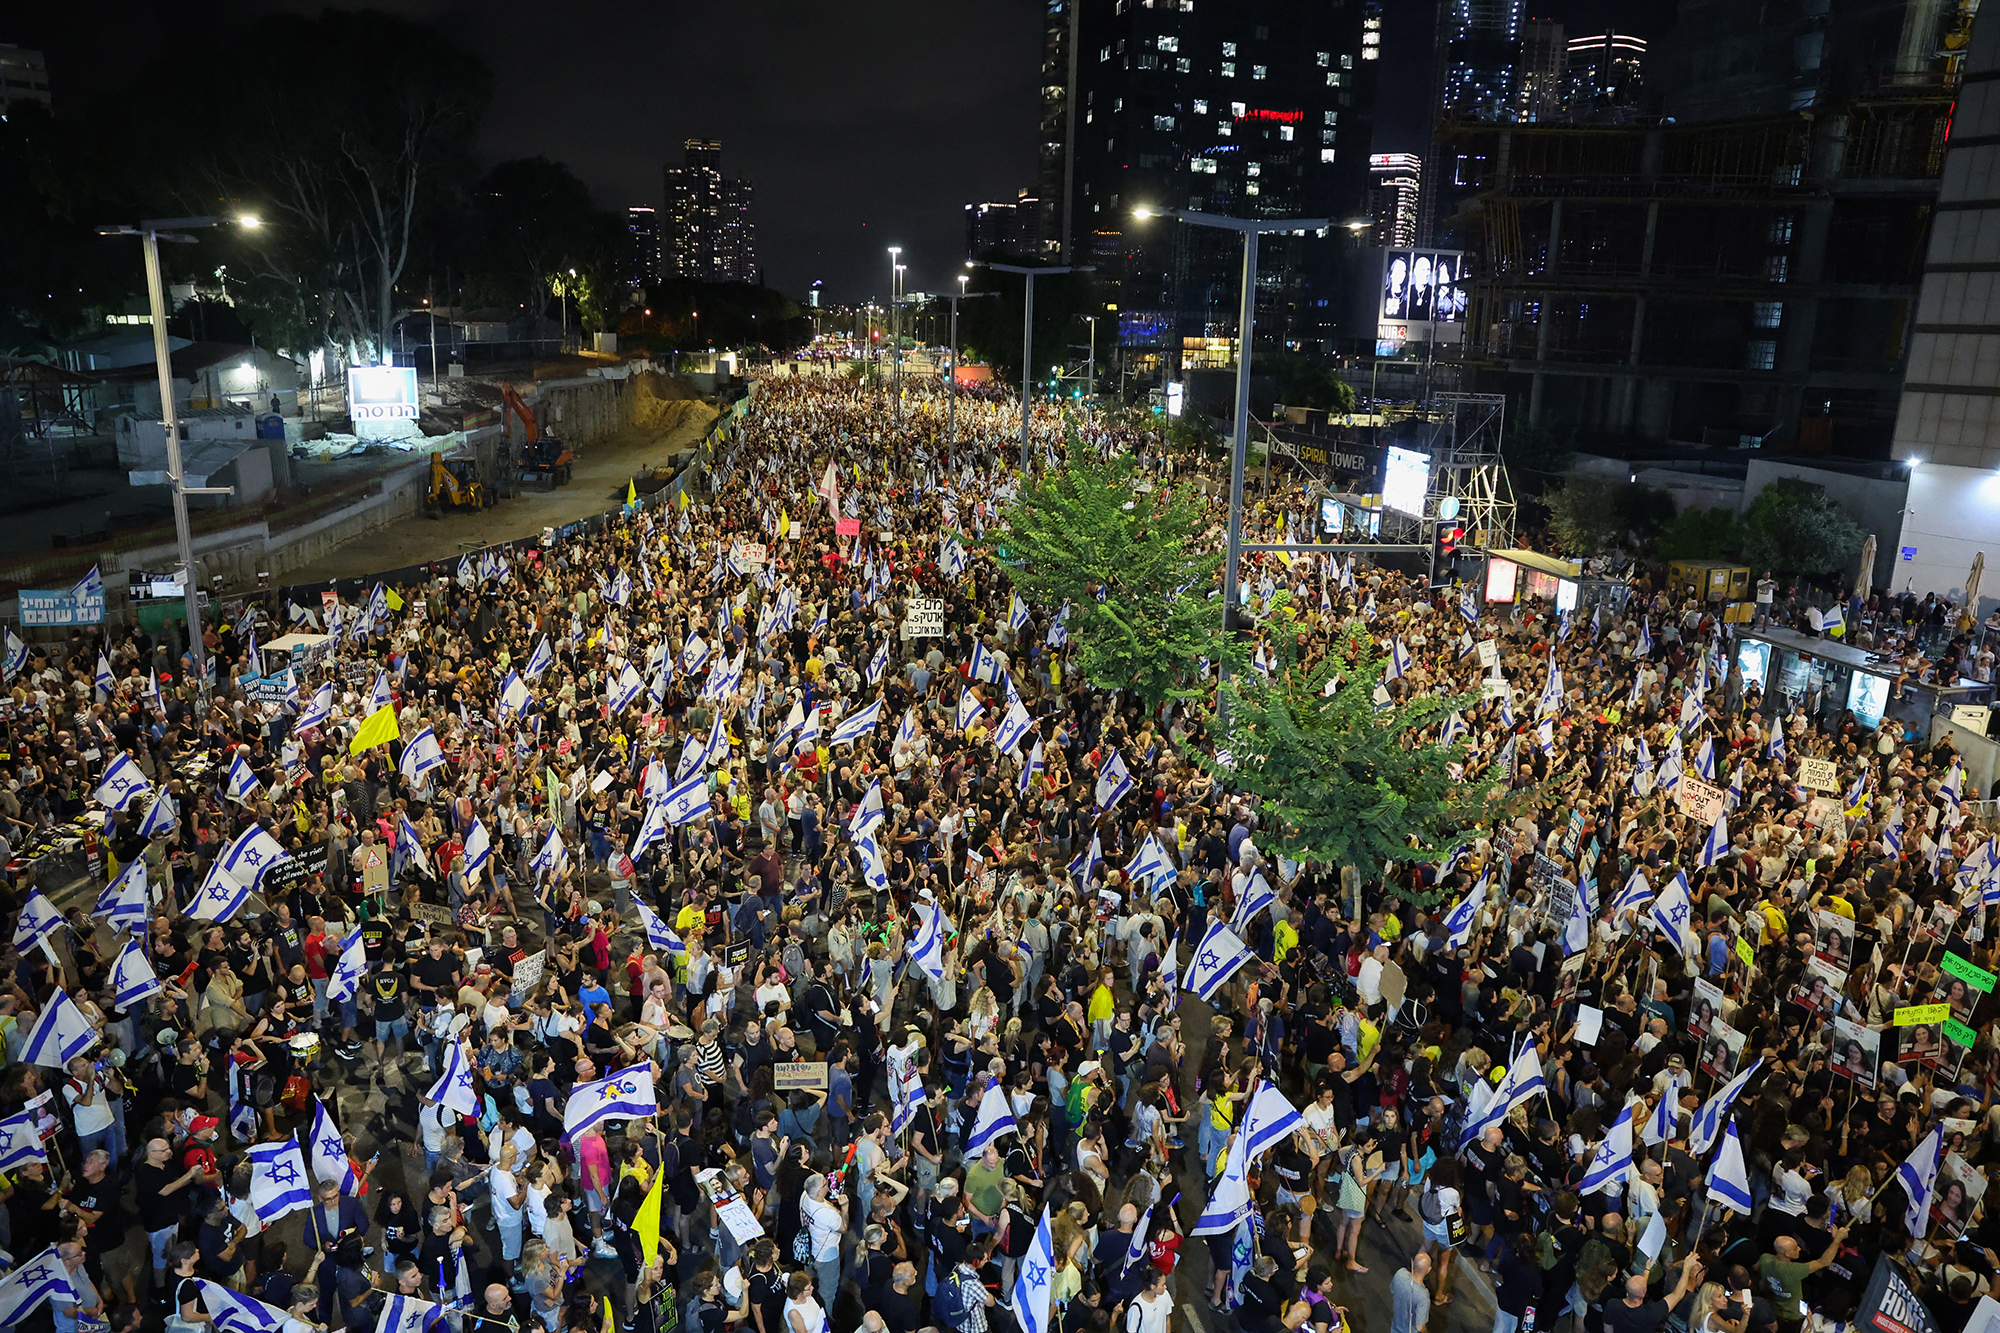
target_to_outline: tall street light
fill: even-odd
[[[887,247],[890,258],[890,284],[887,316],[884,322],[887,341],[878,354],[878,374],[886,396],[890,389],[889,356],[894,337],[896,273],[901,246]]]
[[[898,398],[900,397],[901,353],[900,343],[901,337],[901,327],[900,312],[904,305],[904,276],[907,266],[898,263],[894,270],[894,287],[892,302],[895,308],[895,331],[892,337],[893,349],[893,382]]]
[[[1032,381],[1032,343],[1034,282],[1037,275],[1053,275],[1094,271],[1094,266],[1028,267],[979,260],[983,266],[995,271],[1025,275],[1024,338],[1021,384],[1022,393],[1020,435],[1020,465],[1025,479],[1030,466],[1029,423]]]
[[[262,225],[256,215],[244,214],[232,218],[194,217],[147,220],[135,225],[109,225],[96,228],[99,235],[136,235],[141,237],[166,448],[168,481],[174,515],[190,653],[200,694],[207,695],[208,673],[202,634],[197,582],[186,496],[190,494],[234,494],[234,487],[186,487],[184,481],[167,332],[165,301],[158,246],[161,240],[179,243],[196,243],[185,231],[233,224],[252,230]]]
[[[1160,210],[1143,207],[1134,209],[1135,217],[1171,216],[1189,224],[1239,232],[1244,237],[1239,320],[1239,345],[1224,588],[1225,629],[1233,629],[1237,621],[1239,593],[1238,588],[1245,464],[1247,453],[1250,384],[1258,243],[1260,235],[1267,232],[1313,232],[1329,227],[1329,219],[1243,219],[1186,210]],[[1226,675],[1226,667],[1219,669],[1219,677]]]
[[[956,372],[958,365],[958,307],[961,300],[997,296],[993,291],[969,295],[965,289],[969,275],[961,274],[957,276],[959,291],[946,297],[951,302],[950,318],[950,355],[948,369],[948,445],[956,445],[955,404],[959,393],[956,382]]]

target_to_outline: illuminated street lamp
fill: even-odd
[[[234,494],[234,487],[186,487],[183,472],[166,324],[165,298],[158,248],[160,240],[193,244],[195,240],[187,231],[234,224],[249,231],[262,227],[261,218],[244,212],[231,218],[193,217],[147,220],[135,225],[107,225],[96,228],[99,235],[135,235],[141,237],[166,447],[168,482],[174,515],[190,655],[194,665],[198,691],[205,696],[208,689],[208,673],[201,626],[196,572],[186,498],[187,494]]]

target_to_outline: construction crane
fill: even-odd
[[[525,435],[519,465],[522,476],[539,478],[547,486],[567,485],[571,478],[575,452],[552,434],[544,432],[535,414],[512,384],[503,382],[499,385],[502,397],[503,417],[510,412],[520,420]]]

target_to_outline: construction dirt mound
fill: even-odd
[[[689,382],[676,376],[645,372],[633,378],[633,424],[648,430],[672,431],[690,423],[703,428],[719,414],[717,409],[702,401],[696,388]]]

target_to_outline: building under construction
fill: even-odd
[[[1461,180],[1475,188],[1460,204],[1458,233],[1470,251],[1465,356],[1499,373],[1530,419],[1575,425],[1580,438],[1690,441],[1722,446],[1783,444],[1809,452],[1883,455],[1894,420],[1952,103],[1941,90],[1857,99],[1832,114],[1803,110],[1721,121],[1643,126],[1460,123],[1448,127]]]
[[[1683,5],[1661,112],[1636,123],[1528,123],[1446,113],[1435,134],[1450,200],[1441,202],[1442,229],[1467,251],[1464,353],[1481,388],[1506,392],[1530,420],[1575,429],[1579,443],[1667,441],[1886,457],[1912,334],[1913,311],[1952,117],[1959,62],[1972,5],[1934,0],[1863,6],[1842,0],[1760,7],[1694,0]]]

